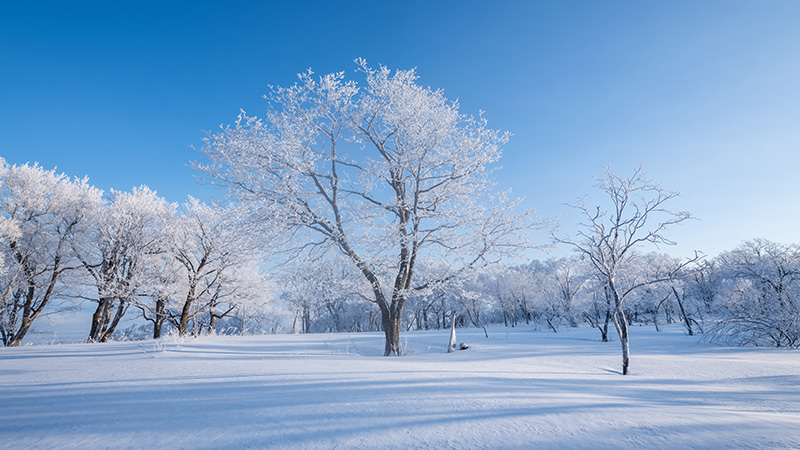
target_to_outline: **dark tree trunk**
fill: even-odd
[[[16,332],[8,345],[10,347],[16,347],[20,345],[21,341],[27,333],[29,329],[33,322],[32,318],[28,316],[24,316],[20,327]]]
[[[23,313],[21,326],[13,336],[9,345],[11,347],[15,347],[19,345],[29,330],[33,322],[46,306],[54,290],[57,279],[60,273],[58,269],[59,265],[59,259],[57,256],[54,261],[54,266],[49,283],[37,307],[34,304],[36,288],[32,281],[29,281]]]
[[[166,301],[159,297],[156,301],[156,305],[155,316],[153,320],[154,324],[153,338],[158,339],[161,337],[163,325],[166,317]]]
[[[693,331],[691,323],[692,321],[687,315],[684,308],[682,300],[676,289],[672,286],[672,290],[677,300],[682,318],[686,327],[689,336],[693,336]]]
[[[181,314],[178,328],[178,332],[181,337],[186,336],[187,331],[188,327],[188,323],[190,319],[190,315],[192,300],[188,300],[184,303]]]
[[[210,314],[208,329],[209,334],[213,333],[214,332],[215,324],[217,319],[217,315],[212,312]]]
[[[99,342],[102,331],[106,323],[106,319],[109,313],[108,312],[114,299],[108,298],[101,298],[98,303],[95,312],[93,313],[91,327],[87,342],[91,343],[94,342]]]
[[[120,320],[126,311],[128,306],[127,302],[121,299],[118,304],[116,312],[113,319],[110,323],[107,328],[103,333],[100,339],[100,342],[108,342]]]
[[[602,327],[600,327],[602,342],[608,342],[608,331],[609,323],[611,319],[611,310],[606,308],[604,323]]]
[[[402,316],[396,310],[394,314],[388,313],[382,313],[382,323],[385,335],[385,347],[384,356],[395,355],[399,357],[401,353],[400,346],[400,331],[402,327]]]
[[[33,303],[35,296],[36,289],[33,284],[29,284],[28,288],[26,291],[25,304],[23,308],[22,322],[20,328],[13,335],[10,341],[9,347],[17,347],[28,331],[34,319],[33,308]]]

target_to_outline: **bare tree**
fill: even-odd
[[[215,182],[229,188],[230,197],[247,204],[264,223],[265,229],[278,226],[286,229],[303,250],[324,252],[333,247],[348,259],[368,282],[372,292],[370,300],[379,308],[385,339],[385,355],[399,354],[404,304],[410,292],[429,287],[413,283],[416,264],[421,255],[449,260],[455,274],[475,268],[525,245],[524,232],[533,221],[514,212],[516,204],[493,192],[490,167],[498,160],[508,135],[487,128],[486,120],[459,114],[458,104],[447,101],[442,92],[419,86],[415,70],[392,72],[384,67],[373,69],[359,59],[357,67],[366,80],[364,86],[345,80],[342,72],[315,78],[310,71],[300,75],[297,83],[289,88],[273,87],[269,96],[270,108],[264,118],[249,117],[243,111],[234,125],[210,136],[201,150],[209,162],[195,165]]]
[[[674,212],[664,209],[664,204],[678,196],[678,193],[666,190],[645,176],[640,165],[629,178],[625,178],[614,174],[609,168],[605,168],[606,176],[596,186],[610,203],[608,210],[598,206],[594,208],[587,206],[584,198],[571,206],[584,217],[576,239],[554,235],[556,242],[569,245],[591,262],[598,276],[602,279],[613,306],[613,322],[620,339],[622,354],[622,375],[628,375],[630,366],[628,322],[622,304],[629,295],[642,287],[673,279],[683,266],[698,259],[697,254],[689,261],[672,266],[660,267],[651,278],[627,283],[619,277],[621,269],[635,255],[634,251],[643,244],[666,245],[675,244],[664,235],[669,227],[689,219],[691,215],[687,212]]]

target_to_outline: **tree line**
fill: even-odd
[[[3,242],[0,258],[0,335],[4,346],[18,346],[38,317],[76,308],[77,302],[90,302],[94,307],[87,338],[88,342],[106,342],[111,338],[126,313],[132,308],[152,324],[152,337],[159,338],[166,323],[182,335],[202,329],[213,330],[218,319],[234,316],[245,322],[264,314],[264,308],[272,290],[265,275],[259,268],[260,256],[235,209],[207,205],[190,197],[183,205],[171,204],[143,185],[128,192],[112,190],[105,195],[83,179],[76,179],[30,164],[12,165],[0,160],[0,232]]]
[[[684,266],[668,280],[650,284],[628,295],[622,305],[623,312],[632,324],[653,326],[658,330],[665,325],[680,324],[688,335],[703,335],[707,339],[730,344],[796,348],[800,346],[800,308],[796,305],[800,292],[800,246],[781,244],[762,239],[754,239],[712,258],[699,260],[690,266]],[[409,298],[403,321],[405,331],[447,329],[455,319],[456,326],[481,328],[490,325],[511,327],[530,326],[557,333],[571,327],[590,327],[598,330],[598,339],[607,342],[613,329],[614,299],[604,279],[586,259],[573,255],[514,265],[499,264]],[[359,287],[358,274],[350,271],[344,261],[330,261],[312,268],[308,276],[292,278],[278,300],[282,305],[281,330],[288,332],[312,333],[378,331],[380,326],[376,313],[363,299],[365,286]],[[633,253],[618,269],[618,283],[627,287],[649,282],[662,276],[664,269],[681,265],[682,261],[664,252]],[[424,267],[420,272],[437,271],[436,267]]]

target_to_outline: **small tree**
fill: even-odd
[[[608,342],[608,329],[613,312],[611,298],[608,292],[607,284],[602,277],[595,273],[594,276],[588,278],[584,286],[584,292],[587,294],[583,297],[583,301],[580,305],[583,319],[593,328],[596,328],[601,332],[601,342]]]
[[[562,258],[552,261],[550,266],[553,279],[556,284],[562,315],[568,322],[571,327],[576,327],[577,323],[576,314],[574,310],[575,299],[584,284],[587,280],[586,267],[578,258]]]
[[[360,327],[363,299],[370,294],[370,287],[348,261],[337,255],[330,258],[304,259],[294,261],[289,268],[287,279],[284,285],[290,288],[283,297],[290,303],[294,313],[293,329],[304,333],[315,332],[330,332],[357,331]]]
[[[553,235],[556,242],[571,246],[591,263],[607,290],[613,310],[612,319],[620,339],[622,354],[622,375],[629,374],[629,339],[628,322],[623,309],[623,303],[629,295],[642,287],[672,279],[683,266],[698,259],[697,255],[687,262],[673,266],[661,267],[650,278],[629,283],[619,277],[622,267],[629,263],[636,249],[645,243],[671,245],[675,244],[664,235],[669,227],[689,219],[691,215],[687,212],[674,212],[664,209],[664,204],[678,196],[677,192],[667,191],[644,175],[640,165],[629,178],[623,178],[613,173],[609,168],[605,169],[606,177],[596,185],[610,203],[608,210],[599,206],[592,208],[586,205],[585,198],[570,206],[578,211],[584,217],[576,239]]]

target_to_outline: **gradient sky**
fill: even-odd
[[[212,191],[196,183],[186,164],[197,156],[188,146],[200,146],[203,132],[234,121],[240,107],[255,115],[263,112],[267,84],[288,85],[307,67],[318,73],[354,69],[357,56],[393,68],[417,68],[421,84],[443,89],[447,97],[459,100],[465,114],[485,110],[492,127],[513,132],[496,180],[546,217],[561,216],[565,233],[574,229],[575,216],[563,205],[590,191],[606,165],[625,175],[639,164],[665,188],[682,192],[671,207],[692,212],[699,219],[682,225],[669,234],[680,244],[668,252],[687,257],[694,248],[713,255],[757,236],[789,244],[800,240],[800,1],[743,2],[727,0],[651,2],[575,1],[235,2],[1,2],[0,7],[0,155],[13,164],[31,161],[77,176],[87,175],[98,188],[126,189],[145,183],[171,201],[182,201],[190,194],[207,199]]]

